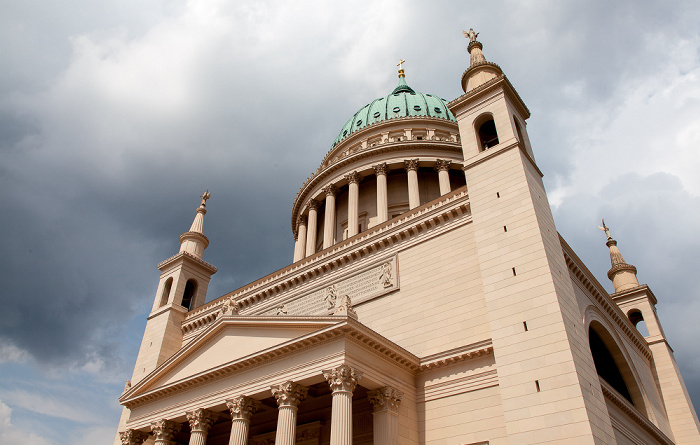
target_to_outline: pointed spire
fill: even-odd
[[[486,60],[482,51],[483,45],[476,39],[479,34],[471,28],[468,32],[463,30],[462,32],[465,38],[469,39],[468,51],[470,54],[470,66],[464,73],[462,77],[462,88],[466,93],[496,77],[502,75],[503,73],[499,66]]]
[[[463,31],[464,37],[469,39],[468,51],[470,54],[470,68],[481,63],[485,63],[486,61],[482,51],[483,45],[476,39],[479,33],[474,32],[473,28],[470,28],[469,32]]]
[[[206,192],[200,196],[202,199],[201,203],[198,209],[197,208],[197,213],[189,231],[192,232],[203,233],[203,217],[206,213],[206,202],[210,197],[210,193],[207,188]]]
[[[602,226],[597,227],[606,234],[606,244],[610,252],[611,268],[608,272],[608,278],[612,281],[616,293],[640,286],[636,276],[637,270],[635,266],[626,263],[617,245],[617,241],[612,238],[609,227],[605,223],[603,218],[602,222]]]
[[[197,208],[195,217],[189,231],[184,233],[180,237],[181,247],[179,252],[187,252],[201,259],[203,255],[203,252],[209,244],[209,240],[203,233],[203,226],[204,216],[207,212],[206,207],[206,202],[210,197],[210,193],[207,188],[206,192],[201,196],[202,200],[200,206]]]

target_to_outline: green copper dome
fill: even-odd
[[[334,147],[341,141],[353,133],[376,123],[395,118],[428,116],[434,118],[438,118],[456,122],[455,118],[447,107],[447,101],[431,94],[416,92],[406,84],[405,79],[401,74],[398,86],[387,96],[376,99],[362,108],[351,118],[345,124],[333,144]]]

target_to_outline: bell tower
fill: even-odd
[[[527,137],[525,121],[530,115],[526,106],[499,66],[486,60],[476,34],[472,29],[464,35],[469,39],[470,64],[460,80],[465,94],[448,104],[457,119],[463,148],[464,168],[472,210],[473,228],[496,362],[507,433],[511,443],[536,444],[544,436],[554,443],[615,443],[614,435],[581,318],[576,298],[542,180],[542,174],[537,165]],[[561,420],[565,405],[568,418],[566,427],[562,427]]]

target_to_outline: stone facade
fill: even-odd
[[[647,285],[638,285],[635,267],[626,263],[605,224],[615,294],[608,294],[556,230],[542,180],[525,127],[529,111],[497,64],[486,61],[475,32],[468,33],[471,64],[461,79],[465,94],[448,103],[430,95],[417,94],[406,84],[403,69],[394,93],[365,107],[349,121],[317,171],[303,183],[292,208],[292,231],[296,242],[291,265],[205,304],[207,283],[217,269],[201,259],[209,242],[202,231],[208,193],[204,194],[191,229],[181,236],[181,252],[159,265],[162,275],[132,377],[120,399],[124,409],[114,443],[267,445],[432,444],[700,444],[700,425],[655,310],[656,298]],[[383,100],[405,101],[383,114],[373,108]],[[649,335],[643,336],[635,326],[643,319]],[[361,122],[374,111],[372,125]]]

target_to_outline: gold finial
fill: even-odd
[[[210,193],[207,188],[206,192],[202,195],[201,196],[202,199],[201,206],[204,207],[206,206],[206,202],[209,198],[210,200]]]
[[[399,77],[405,77],[403,67],[403,63],[405,63],[405,60],[401,59],[397,65],[399,68]]]
[[[604,219],[602,219],[602,227],[600,226],[599,225],[598,229],[604,232],[607,238],[607,240],[611,240],[612,238],[609,228],[605,224]]]

